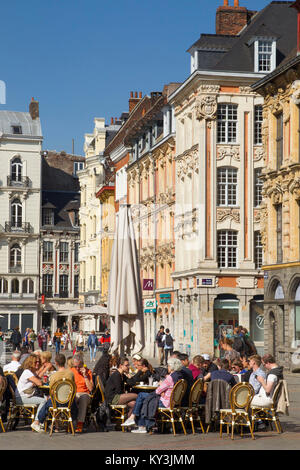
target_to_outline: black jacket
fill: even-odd
[[[105,352],[104,352],[100,359],[97,362],[94,368],[93,373],[94,376],[99,376],[101,379],[104,387],[109,377],[110,371],[110,355]]]
[[[14,330],[11,336],[10,341],[12,344],[17,345],[21,344],[22,342],[22,337],[20,332],[15,330]]]
[[[188,406],[189,400],[190,391],[192,386],[194,382],[193,376],[191,370],[185,367],[184,367],[178,371],[172,372],[171,376],[174,382],[174,386],[180,379],[184,379],[187,383],[187,388],[182,400],[181,405],[184,406]]]
[[[164,342],[162,341],[162,337],[163,337],[165,333],[161,333],[159,330],[156,336],[156,338],[157,346],[163,348],[164,346]]]
[[[126,376],[122,374],[117,370],[108,378],[104,391],[105,397],[108,403],[111,403],[115,395],[119,394],[120,395],[124,393],[125,393],[125,385],[127,380]]]

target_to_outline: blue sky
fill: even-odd
[[[105,117],[108,124],[111,117],[119,117],[123,111],[127,111],[130,91],[142,91],[143,95],[152,91],[161,91],[165,83],[185,81],[189,73],[189,55],[186,51],[199,37],[201,33],[215,33],[215,15],[217,7],[223,4],[223,0],[117,0],[13,0],[2,0],[0,37],[1,59],[0,79],[6,83],[6,105],[0,105],[0,110],[7,109],[18,111],[27,111],[31,96],[39,100],[41,120],[44,138],[43,148],[71,152],[73,137],[75,141],[75,153],[82,155],[84,134],[93,131],[93,117]],[[240,5],[252,10],[260,10],[270,2],[265,0],[240,0]]]

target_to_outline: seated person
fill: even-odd
[[[82,433],[85,419],[86,415],[87,408],[90,402],[90,394],[93,390],[94,386],[92,378],[92,373],[84,364],[81,354],[75,353],[73,359],[74,367],[70,369],[73,372],[76,386],[76,398],[75,398],[78,409],[77,426],[75,432],[78,433]]]
[[[21,365],[21,364],[19,361],[21,357],[21,352],[17,350],[13,352],[11,358],[11,362],[5,365],[4,364],[3,371],[6,372],[16,372],[17,370]]]
[[[229,361],[226,359],[217,359],[216,363],[218,368],[218,370],[217,371],[213,371],[207,374],[204,378],[205,381],[209,380],[213,381],[218,379],[223,380],[230,384],[232,386],[236,385],[236,382],[233,376],[229,371]]]
[[[209,354],[202,354],[203,360],[204,358],[203,367],[203,374],[204,378],[210,372],[218,370],[218,369],[217,365],[214,362],[213,363]]]
[[[74,373],[69,369],[65,369],[66,359],[64,354],[58,353],[55,358],[55,364],[57,368],[57,372],[51,375],[49,384],[51,388],[57,382],[64,378],[69,380],[73,382],[75,387],[76,387],[74,379]],[[38,420],[34,421],[33,429],[39,432],[43,432],[42,426],[46,418],[50,407],[52,407],[52,402],[50,397],[40,410],[38,415],[37,413]],[[77,411],[77,407],[74,399],[71,409],[72,413],[72,420],[76,419]],[[57,405],[63,408],[66,404]]]
[[[140,369],[139,365],[139,361],[141,361],[142,357],[142,356],[138,354],[134,354],[132,357],[132,363],[133,363],[132,367],[129,367],[130,373],[132,374],[136,374]]]
[[[262,361],[261,362],[261,357],[258,355],[252,355],[254,356],[250,356],[249,361],[250,370],[252,371],[249,380],[250,386],[251,384],[254,389],[255,395],[259,393],[261,387],[261,383],[258,379],[259,377],[266,378],[266,374],[264,371],[261,367]]]
[[[132,377],[127,379],[127,384],[133,388],[134,388],[134,386],[141,382],[145,384],[149,384],[149,378],[153,376],[154,372],[152,365],[145,359],[140,359],[142,360],[138,361],[137,366],[138,372]]]
[[[228,360],[231,364],[234,360],[239,359],[240,361],[240,353],[232,348],[234,343],[233,339],[225,337],[224,337],[220,340],[220,344],[222,351],[223,349],[223,358]]]
[[[199,378],[203,378],[203,366],[204,360],[202,356],[198,355],[197,355],[193,357],[192,361],[189,365],[189,369],[191,370],[193,375],[193,379],[195,380]]]
[[[231,369],[231,373],[234,374],[243,374],[243,365],[241,361],[239,360],[235,360],[232,362]]]
[[[263,356],[263,364],[267,371],[266,378],[261,375],[257,375],[256,380],[262,385],[259,391],[253,398],[251,404],[252,405],[270,408],[273,403],[273,394],[276,386],[279,380],[283,379],[283,367],[280,367],[277,365],[273,356],[268,354],[268,355]]]
[[[182,365],[182,369],[180,371],[180,378],[183,378],[187,383],[187,387],[184,396],[182,400],[182,406],[188,406],[189,400],[190,390],[194,383],[194,380],[192,371],[188,368],[189,364],[189,359],[187,354],[183,353],[174,353],[177,355],[175,356],[173,352],[172,357],[176,357],[181,361]],[[177,376],[178,376],[178,372],[174,372],[175,376]],[[176,382],[180,379],[177,377],[176,378],[175,382]]]
[[[129,360],[125,357],[121,357],[123,358],[118,358],[117,369],[110,375],[105,386],[104,394],[108,404],[117,405],[127,405],[129,410],[128,411],[128,416],[130,416],[134,407],[137,396],[137,394],[133,393],[125,393],[125,385],[128,379],[129,369]]]
[[[19,405],[38,405],[37,416],[42,407],[47,401],[46,397],[41,397],[38,391],[38,386],[42,386],[42,380],[38,377],[37,373],[40,365],[39,361],[35,354],[31,354],[23,363],[22,373],[19,379],[17,386],[15,390],[16,404]],[[35,430],[41,426],[37,420],[32,423],[31,427]]]
[[[26,358],[30,356],[30,354],[28,346],[22,346],[20,350],[21,354],[19,361],[21,365],[22,365],[22,364],[25,360]]]
[[[165,379],[153,393],[161,397],[158,402],[158,407],[165,408],[169,408],[171,395],[175,384],[177,381],[183,378],[180,374],[182,367],[181,361],[177,358],[172,357],[168,359],[168,374]],[[121,426],[131,426],[138,425],[138,429],[131,431],[137,433],[147,433],[146,424],[144,420],[140,415],[140,414],[145,398],[149,397],[149,394],[145,392],[140,392],[137,397],[136,402],[131,415]]]
[[[41,361],[42,363],[40,368],[38,372],[38,376],[41,377],[42,377],[49,372],[55,371],[55,367],[53,365],[51,361],[52,357],[52,353],[49,351],[43,351],[41,354]]]

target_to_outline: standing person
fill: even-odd
[[[61,328],[57,328],[56,332],[54,333],[53,342],[55,343],[56,353],[57,354],[61,353],[60,352],[61,347],[62,333],[60,329]]]
[[[90,360],[91,362],[95,362],[96,353],[98,345],[98,339],[95,333],[95,330],[92,330],[90,336],[89,334],[87,345],[90,351]]]
[[[15,327],[11,336],[11,338],[10,340],[13,345],[13,349],[16,350],[20,350],[21,345],[22,341],[22,337],[20,331],[19,332],[19,327]]]
[[[111,338],[110,334],[108,329],[106,329],[104,334],[101,336],[100,341],[101,346],[100,348],[102,352],[103,350],[104,343],[105,344],[110,344]]]
[[[29,347],[29,340],[30,328],[26,328],[25,334],[24,337],[24,346]]]
[[[39,334],[38,339],[39,346],[42,351],[46,351],[47,349],[47,345],[48,335],[44,327],[40,330]]]
[[[158,348],[159,356],[159,361],[161,366],[164,365],[164,344],[162,339],[165,334],[163,325],[161,325],[159,330],[156,336],[156,338],[155,340]]]
[[[77,353],[79,351],[84,351],[85,344],[85,340],[82,329],[79,333],[77,336],[75,344]]]
[[[164,344],[165,363],[166,366],[168,363],[168,358],[170,354],[170,357],[173,353],[173,347],[174,339],[170,333],[170,330],[167,328],[165,333],[162,339]]]
[[[109,354],[109,350],[110,346],[107,342],[103,347],[103,351],[102,355],[95,365],[93,372],[93,376],[96,381],[96,377],[99,376],[101,380],[104,387],[106,387],[105,386],[110,374],[110,361],[112,356]]]
[[[32,329],[31,329],[28,337],[29,341],[29,347],[32,352],[34,351],[34,344],[37,338],[37,335],[36,335],[34,330]]]
[[[0,341],[4,341],[4,335],[2,331],[2,327],[0,327]]]

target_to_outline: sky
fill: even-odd
[[[6,84],[6,104],[0,104],[0,110],[27,111],[32,96],[39,101],[41,122],[44,139],[43,149],[71,152],[73,138],[75,154],[83,155],[84,134],[93,132],[95,117],[104,117],[108,125],[113,117],[117,117],[128,110],[128,101],[131,90],[148,94],[152,91],[162,91],[165,84],[172,82],[182,82],[188,77],[190,68],[190,55],[185,51],[204,33],[215,33],[215,16],[217,7],[223,4],[223,0],[77,0],[1,0],[0,51],[1,55],[0,80]],[[271,2],[266,0],[240,0],[240,5],[252,10],[260,10]],[[233,0],[229,0],[229,4],[233,6]]]

